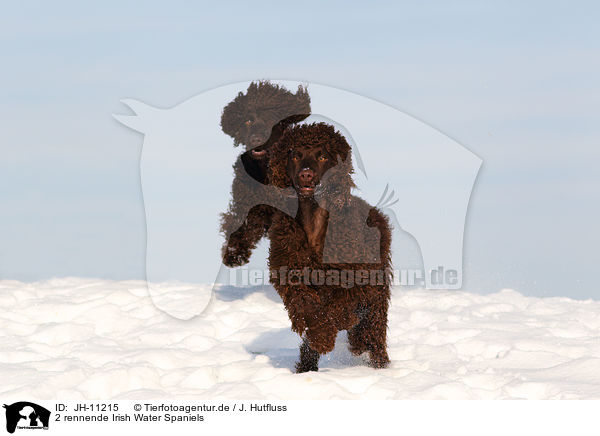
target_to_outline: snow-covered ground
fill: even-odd
[[[299,338],[292,333],[281,301],[272,288],[221,288],[203,314],[187,321],[174,318],[156,308],[143,281],[110,281],[68,278],[32,283],[0,280],[0,394],[3,398],[72,399],[140,399],[163,398],[228,399],[445,399],[548,398],[553,399],[600,398],[600,301],[574,301],[566,298],[528,298],[508,289],[488,296],[455,291],[394,290],[389,319],[389,352],[392,363],[388,369],[374,371],[347,351],[345,333],[339,335],[335,351],[321,358],[320,371],[298,375],[291,371],[297,358]],[[163,285],[164,292],[179,293],[182,287]],[[188,294],[181,292],[181,303],[185,305]]]

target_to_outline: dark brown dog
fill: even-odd
[[[223,261],[225,265],[232,267],[247,263],[253,250],[269,228],[273,212],[265,197],[270,195],[266,187],[269,183],[267,169],[268,161],[267,152],[280,138],[283,133],[289,126],[306,118],[310,113],[310,99],[306,89],[300,86],[295,94],[279,86],[266,81],[252,82],[245,93],[240,92],[237,97],[224,108],[221,120],[222,131],[234,139],[234,146],[242,144],[246,151],[240,156],[234,165],[234,179],[232,185],[232,196],[227,212],[222,215],[221,229],[226,241],[222,250]]]
[[[292,127],[285,131],[281,139],[270,151],[270,183],[281,188],[292,186],[297,194],[298,207],[297,215],[292,217],[280,211],[275,211],[269,232],[270,244],[269,263],[271,282],[283,300],[292,324],[292,330],[304,337],[300,350],[300,360],[296,367],[297,373],[318,369],[318,355],[329,352],[334,348],[337,331],[347,330],[351,353],[360,354],[368,350],[371,366],[378,368],[385,367],[389,362],[386,348],[387,316],[390,294],[391,257],[390,253],[391,231],[387,217],[358,197],[351,195],[353,185],[350,147],[344,138],[330,125],[319,123]],[[348,279],[351,275],[354,282],[351,286]]]

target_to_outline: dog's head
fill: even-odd
[[[270,179],[274,185],[282,188],[293,187],[301,198],[315,198],[318,202],[325,201],[328,208],[341,207],[347,203],[350,197],[351,189],[354,185],[351,175],[353,171],[351,160],[351,149],[345,138],[330,125],[323,123],[314,123],[295,126],[287,129],[275,147],[271,150],[269,163],[270,171]]]
[[[280,86],[267,81],[251,82],[245,94],[240,92],[237,97],[224,108],[221,119],[221,125],[223,132],[232,137],[236,146],[243,144],[248,152],[252,150],[253,158],[266,158],[267,150],[281,135],[287,126],[305,119],[310,113],[310,99],[307,91],[304,87],[300,86],[295,94]]]

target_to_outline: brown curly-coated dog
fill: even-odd
[[[224,108],[221,119],[222,131],[234,139],[234,146],[244,145],[246,151],[239,156],[234,165],[234,178],[231,191],[232,196],[227,212],[222,215],[221,230],[225,237],[222,255],[224,264],[231,267],[243,265],[248,262],[253,249],[268,230],[274,209],[266,203],[265,197],[270,195],[267,169],[268,161],[267,152],[279,139],[287,127],[304,119],[310,114],[310,98],[305,88],[299,86],[297,92],[293,93],[278,85],[265,81],[258,81],[250,84],[245,94],[241,92]]]
[[[350,148],[344,137],[324,122],[290,127],[270,151],[269,177],[272,184],[281,188],[292,186],[298,197],[286,200],[298,202],[297,215],[292,217],[278,210],[274,212],[269,234],[270,242],[269,263],[271,282],[283,300],[292,324],[292,329],[303,337],[296,372],[317,371],[319,355],[332,351],[338,331],[347,330],[350,349],[356,355],[369,351],[370,365],[377,368],[388,366],[389,360],[386,348],[387,314],[390,296],[391,257],[390,253],[391,231],[387,217],[358,197],[351,195],[353,169]]]

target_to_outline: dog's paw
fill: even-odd
[[[249,261],[251,253],[250,250],[237,247],[229,246],[225,246],[222,253],[223,263],[227,266],[232,268],[241,266],[247,264]]]
[[[370,354],[369,365],[370,366],[377,369],[380,369],[388,367],[390,362],[387,352],[384,351],[383,353],[375,353],[371,352]]]
[[[312,362],[308,363],[304,363],[300,361],[296,363],[295,368],[295,372],[298,374],[313,371],[318,371],[318,364]]]
[[[349,345],[348,348],[349,351],[354,355],[358,356],[367,351],[367,349],[365,346],[359,345]]]

